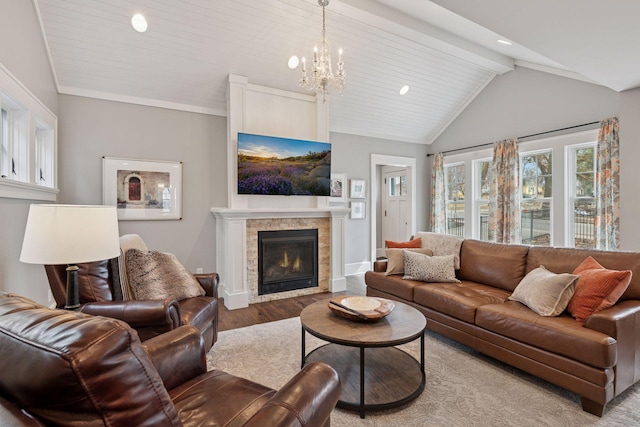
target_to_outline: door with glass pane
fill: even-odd
[[[383,185],[382,210],[382,240],[404,241],[408,240],[411,236],[412,213],[410,191],[410,186],[412,185],[408,168],[401,168],[390,166],[382,166]]]

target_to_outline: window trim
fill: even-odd
[[[27,199],[45,201],[56,201],[58,193],[57,166],[58,151],[57,146],[57,117],[27,88],[0,63],[0,106],[4,103],[8,108],[4,108],[10,110],[17,105],[24,109],[23,123],[26,127],[24,135],[26,145],[22,153],[22,165],[26,168],[22,180],[18,180],[10,178],[0,178],[0,197],[5,198]],[[53,182],[51,187],[38,184],[36,170],[37,166],[36,159],[36,130],[39,123],[51,129],[52,144],[51,148],[52,164],[51,178]],[[10,149],[9,155],[15,155]]]

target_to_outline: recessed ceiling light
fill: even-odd
[[[295,56],[291,56],[288,61],[288,68],[292,70],[296,69],[298,67],[299,63],[299,59],[298,57],[294,55]]]
[[[405,85],[400,89],[399,94],[402,96],[406,94],[409,90],[411,88],[407,85]]]
[[[498,38],[497,42],[505,45],[509,45],[509,46],[513,44],[513,43],[507,40],[499,39]]]
[[[134,29],[138,32],[142,33],[146,31],[148,27],[148,24],[146,19],[142,14],[138,13],[133,16],[131,20],[131,23]]]

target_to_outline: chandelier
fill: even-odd
[[[326,95],[331,84],[337,92],[341,92],[345,85],[345,79],[344,64],[342,60],[342,48],[339,49],[338,54],[337,70],[335,75],[333,74],[331,60],[331,55],[328,41],[326,37],[325,18],[325,7],[329,4],[329,0],[318,0],[318,4],[322,7],[322,30],[320,43],[313,48],[313,63],[309,74],[307,74],[306,63],[306,59],[302,57],[302,76],[298,84],[303,88],[323,95],[323,102],[326,102]]]

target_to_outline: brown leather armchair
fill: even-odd
[[[118,319],[124,321],[137,331],[143,341],[177,328],[182,325],[191,325],[197,328],[202,336],[207,350],[211,348],[217,339],[218,319],[218,288],[219,278],[217,274],[195,274],[196,278],[205,291],[205,295],[178,301],[170,299],[160,300],[123,300],[119,293],[118,258],[98,262],[79,264],[78,279],[80,306],[79,310],[86,313]],[[50,287],[58,308],[63,308],[66,302],[66,265],[46,265],[45,269],[48,277]]]
[[[22,296],[0,293],[0,421],[0,425],[25,426],[43,426],[47,425],[128,427],[197,426],[328,426],[330,414],[339,397],[340,385],[336,372],[329,366],[319,363],[308,365],[278,391],[217,370],[207,372],[204,348],[200,334],[192,326],[184,326],[142,342],[127,324],[118,320],[93,316],[80,312],[46,308]]]

